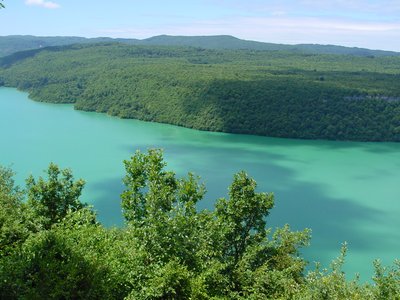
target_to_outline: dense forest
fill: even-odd
[[[0,85],[15,87],[29,92],[31,98],[40,101],[59,103],[74,103],[76,109],[108,113],[115,116],[167,123],[203,130],[297,138],[370,141],[400,141],[400,57],[390,56],[369,56],[308,54],[279,51],[231,50],[217,50],[198,48],[159,46],[133,46],[115,43],[81,44],[44,48],[15,53],[0,60]]]
[[[258,192],[256,182],[244,172],[236,173],[229,188],[229,197],[216,200],[214,211],[198,211],[195,206],[203,199],[205,187],[196,176],[190,173],[185,178],[179,178],[171,171],[167,170],[161,151],[155,149],[143,154],[139,152],[124,162],[126,173],[124,180],[125,188],[121,196],[125,226],[118,228],[106,228],[97,221],[94,210],[78,200],[85,183],[82,179],[75,180],[71,171],[51,163],[44,177],[28,177],[24,190],[14,184],[12,170],[0,166],[0,299],[9,299],[347,299],[400,299],[400,265],[398,261],[388,269],[375,260],[375,274],[370,283],[360,283],[357,278],[349,280],[342,270],[346,253],[346,244],[342,249],[341,253],[327,270],[317,265],[312,271],[305,272],[307,262],[301,257],[299,249],[309,244],[310,233],[308,229],[297,232],[291,231],[289,225],[273,230],[267,227],[268,214],[274,205],[273,193]]]
[[[226,49],[237,50],[241,49],[270,51],[283,50],[293,52],[313,54],[338,54],[364,56],[400,56],[400,53],[391,51],[375,50],[353,47],[347,47],[332,45],[304,44],[292,45],[278,44],[243,40],[229,35],[209,36],[174,36],[164,35],[156,36],[144,39],[112,38],[105,37],[91,38],[69,36],[44,37],[25,35],[26,36],[16,35],[11,36],[0,36],[0,57],[12,54],[21,51],[35,49],[43,47],[69,45],[79,43],[86,44],[104,42],[117,42],[132,45],[155,46],[175,46],[198,47],[205,49]]]

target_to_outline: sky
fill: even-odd
[[[286,44],[312,43],[323,44],[330,44],[377,49],[400,51],[400,0],[280,0],[188,0],[184,1],[172,0],[115,0],[111,1],[85,0],[3,0],[6,9],[0,10],[0,35],[74,36],[95,37],[103,36],[141,39],[163,34],[174,35],[232,35],[243,39]]]

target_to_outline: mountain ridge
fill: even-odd
[[[17,52],[51,46],[60,46],[74,44],[83,44],[105,42],[115,42],[132,45],[159,46],[180,46],[195,47],[207,49],[249,50],[262,51],[286,51],[313,54],[333,54],[363,56],[400,56],[400,52],[354,47],[350,47],[335,45],[309,44],[299,44],[293,45],[262,42],[242,39],[229,35],[178,36],[166,35],[159,35],[143,39],[99,37],[90,38],[75,36],[44,36],[22,35],[11,35],[7,36],[0,36],[0,57],[6,56]]]

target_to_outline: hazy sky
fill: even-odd
[[[184,1],[172,0],[121,0],[105,1],[83,0],[4,0],[7,9],[0,10],[0,35],[25,34],[48,36],[61,35],[69,35],[91,37],[103,36],[133,38],[144,38],[160,34],[179,35],[213,35],[224,34],[233,35],[240,38],[260,41],[291,44],[304,43],[334,44],[400,51],[400,0],[297,0],[188,0]]]

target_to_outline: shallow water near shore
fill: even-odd
[[[143,151],[155,147],[164,149],[167,167],[183,177],[189,170],[200,176],[208,191],[199,208],[212,209],[215,199],[226,196],[228,187],[235,172],[244,170],[258,182],[258,191],[275,192],[275,206],[268,218],[269,226],[274,227],[289,223],[293,229],[300,230],[307,227],[312,229],[311,246],[302,250],[303,255],[310,261],[321,261],[323,266],[327,266],[332,259],[339,255],[341,244],[347,240],[349,250],[345,270],[352,279],[354,272],[361,272],[361,280],[369,280],[373,273],[372,260],[379,257],[385,264],[391,264],[396,258],[400,258],[400,143],[367,143],[299,140],[205,132],[162,124],[120,119],[103,114],[75,111],[72,105],[63,105],[40,103],[29,100],[27,94],[10,88],[0,88],[0,165],[12,167],[17,173],[16,180],[21,186],[30,174],[41,176],[51,161],[63,168],[72,168],[75,178],[83,178],[87,182],[82,199],[86,202],[93,204],[102,223],[108,226],[123,224],[119,195],[123,189],[122,180],[124,173],[123,160],[130,158],[138,148]]]

